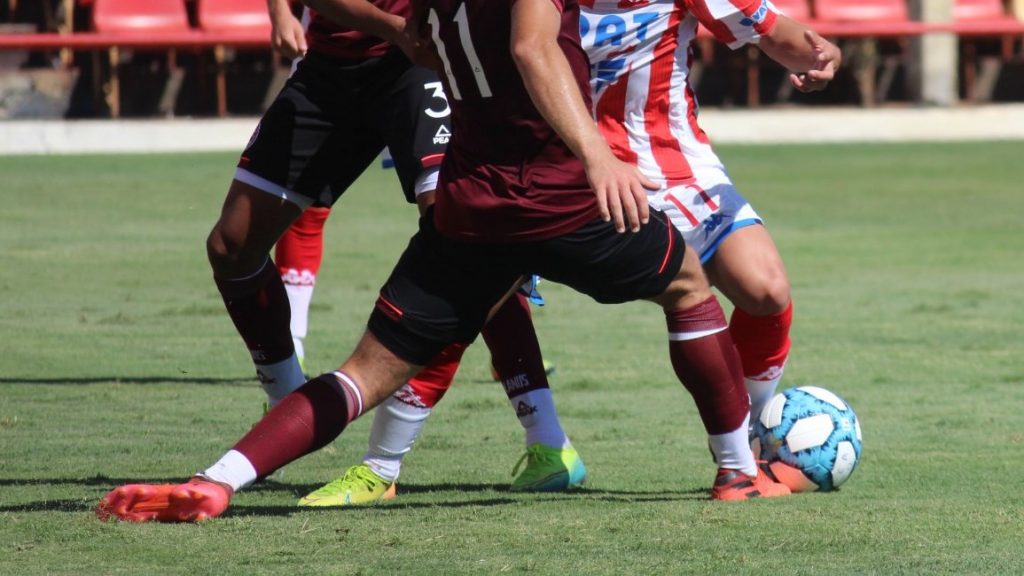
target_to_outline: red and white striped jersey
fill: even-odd
[[[591,86],[595,118],[613,150],[620,159],[636,164],[644,174],[669,186],[708,179],[713,183],[727,176],[706,135],[697,123],[698,106],[688,80],[692,56],[691,44],[696,37],[698,25],[702,25],[719,40],[733,48],[756,42],[774,27],[778,12],[770,0],[581,0],[580,39],[591,61]]]

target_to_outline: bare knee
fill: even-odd
[[[749,282],[740,293],[730,296],[730,300],[738,307],[753,316],[768,316],[782,312],[789,306],[791,298],[790,287],[787,276],[783,270],[771,269],[759,275],[755,281]]]
[[[215,276],[228,278],[251,273],[265,261],[267,252],[257,254],[247,248],[244,243],[233,238],[218,225],[211,230],[206,242],[208,260]]]

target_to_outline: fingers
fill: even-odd
[[[625,220],[623,214],[623,210],[622,199],[617,189],[608,194],[608,207],[612,221],[617,232],[621,233],[625,231]]]
[[[607,222],[611,220],[611,214],[609,210],[608,202],[606,194],[606,191],[597,189],[595,191],[600,215],[603,221]]]

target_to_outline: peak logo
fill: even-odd
[[[763,23],[768,14],[768,0],[762,0],[760,5],[753,15],[752,15],[739,21],[741,25],[751,27],[755,25]]]
[[[517,417],[522,418],[529,415],[536,413],[538,410],[536,406],[530,405],[520,400],[516,408]]]

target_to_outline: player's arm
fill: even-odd
[[[272,35],[271,39],[273,49],[286,58],[295,58],[303,56],[307,49],[305,30],[301,22],[291,13],[291,0],[267,0],[268,12],[272,26]]]
[[[308,6],[334,22],[346,28],[359,31],[382,39],[399,48],[414,62],[431,66],[435,61],[413,23],[404,17],[379,9],[367,0],[301,0]]]
[[[634,232],[650,218],[645,188],[658,189],[656,185],[641,175],[635,167],[619,160],[611,151],[597,128],[585,104],[569,64],[558,43],[561,15],[552,0],[517,0],[512,6],[511,33],[511,52],[526,88],[539,112],[583,163],[604,219],[614,221],[617,230],[624,231],[627,224]]]
[[[806,92],[821,90],[832,80],[841,63],[842,58],[840,49],[808,27],[783,15],[778,15],[775,25],[769,33],[760,39],[759,44],[760,49],[771,58],[793,72],[790,76],[791,83],[799,90]]]

